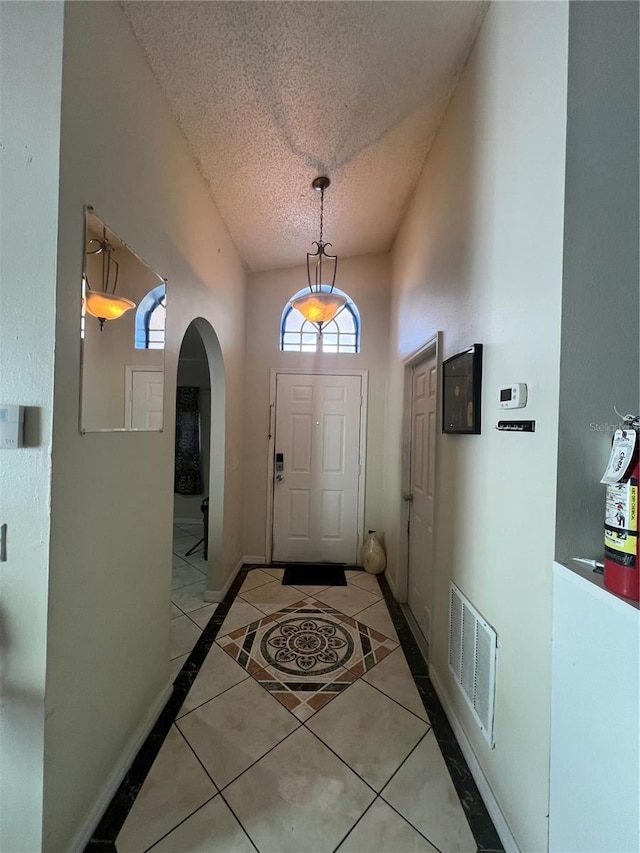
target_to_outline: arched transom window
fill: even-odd
[[[135,349],[164,349],[165,343],[166,299],[166,284],[161,284],[146,294],[140,303],[136,311],[135,326]]]
[[[280,350],[297,352],[356,353],[360,352],[360,316],[356,305],[346,293],[334,288],[334,292],[346,297],[347,301],[345,305],[338,313],[335,318],[323,326],[321,335],[316,326],[304,318],[302,314],[288,302],[282,313],[280,335]],[[292,296],[292,300],[309,292],[309,288],[304,288]],[[330,287],[322,285],[322,289],[328,291]]]

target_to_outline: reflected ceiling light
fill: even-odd
[[[97,248],[93,249],[87,248],[86,255],[102,255],[102,279],[101,284],[102,290],[95,290],[90,287],[88,274],[85,275],[86,284],[84,302],[86,311],[99,320],[101,332],[103,330],[105,321],[117,319],[127,311],[136,307],[136,303],[126,298],[115,295],[118,281],[119,267],[117,262],[112,256],[114,249],[107,239],[104,227],[102,240],[90,239],[88,245],[96,244]],[[113,270],[113,282],[111,285],[112,272]]]
[[[347,301],[345,297],[334,292],[334,288],[337,270],[337,256],[328,254],[325,249],[332,244],[323,242],[324,191],[331,184],[328,177],[321,176],[314,179],[311,186],[320,193],[320,231],[319,240],[314,242],[317,248],[316,252],[307,254],[307,274],[309,293],[292,300],[290,304],[297,310],[310,322],[316,326],[321,335],[323,325],[332,320],[345,305]],[[325,275],[327,266],[330,274]]]

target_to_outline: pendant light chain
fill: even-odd
[[[324,248],[323,237],[323,217],[324,187],[322,187],[320,192],[321,196],[320,215],[320,236],[318,245],[319,253],[315,274],[316,274],[316,291],[321,293],[322,287],[322,272]]]
[[[291,300],[291,306],[300,312],[305,320],[313,324],[321,335],[325,325],[333,320],[339,311],[343,309],[347,301],[345,296],[333,292],[335,284],[338,256],[328,254],[326,250],[331,244],[324,244],[324,190],[330,185],[330,179],[325,176],[318,176],[312,183],[313,189],[320,192],[320,231],[319,240],[312,243],[316,246],[316,252],[307,252],[306,261],[307,282],[310,292]],[[323,268],[327,264],[331,271],[328,282],[324,283]]]

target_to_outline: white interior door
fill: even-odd
[[[434,488],[437,390],[437,364],[435,352],[413,367],[412,372],[410,465],[409,546],[408,605],[420,629],[428,642],[431,607],[434,513]]]
[[[311,375],[279,373],[276,378],[274,491],[273,502],[272,559],[285,562],[327,562],[356,563],[358,551],[358,507],[360,468],[360,432],[362,393],[362,377],[350,375]]]
[[[164,372],[162,368],[142,369],[132,367],[127,369],[126,408],[126,420],[128,428],[152,431],[161,430],[163,426],[163,404]]]

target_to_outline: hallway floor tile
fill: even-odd
[[[208,566],[203,557],[203,547],[200,541],[204,526],[199,522],[188,523],[174,524],[173,543],[173,558],[172,569],[170,671],[174,677],[178,674],[184,661],[193,648],[218,605],[205,602],[206,583]],[[195,548],[192,553],[187,556],[188,552]]]
[[[300,728],[226,790],[225,798],[257,849],[263,853],[299,853],[303,851],[333,851],[376,796],[358,776],[307,729]]]
[[[359,571],[346,571],[347,587],[310,588],[281,586],[281,568],[242,569],[223,603],[214,612],[175,681],[174,694],[136,763],[149,768],[136,780],[133,770],[94,834],[86,852],[223,853],[335,853],[468,853],[503,849],[429,681],[427,671],[402,614],[384,580]],[[180,635],[189,623],[199,637],[200,627],[189,613],[175,618]],[[162,743],[154,762],[154,744]],[[210,611],[201,610],[201,625]]]

